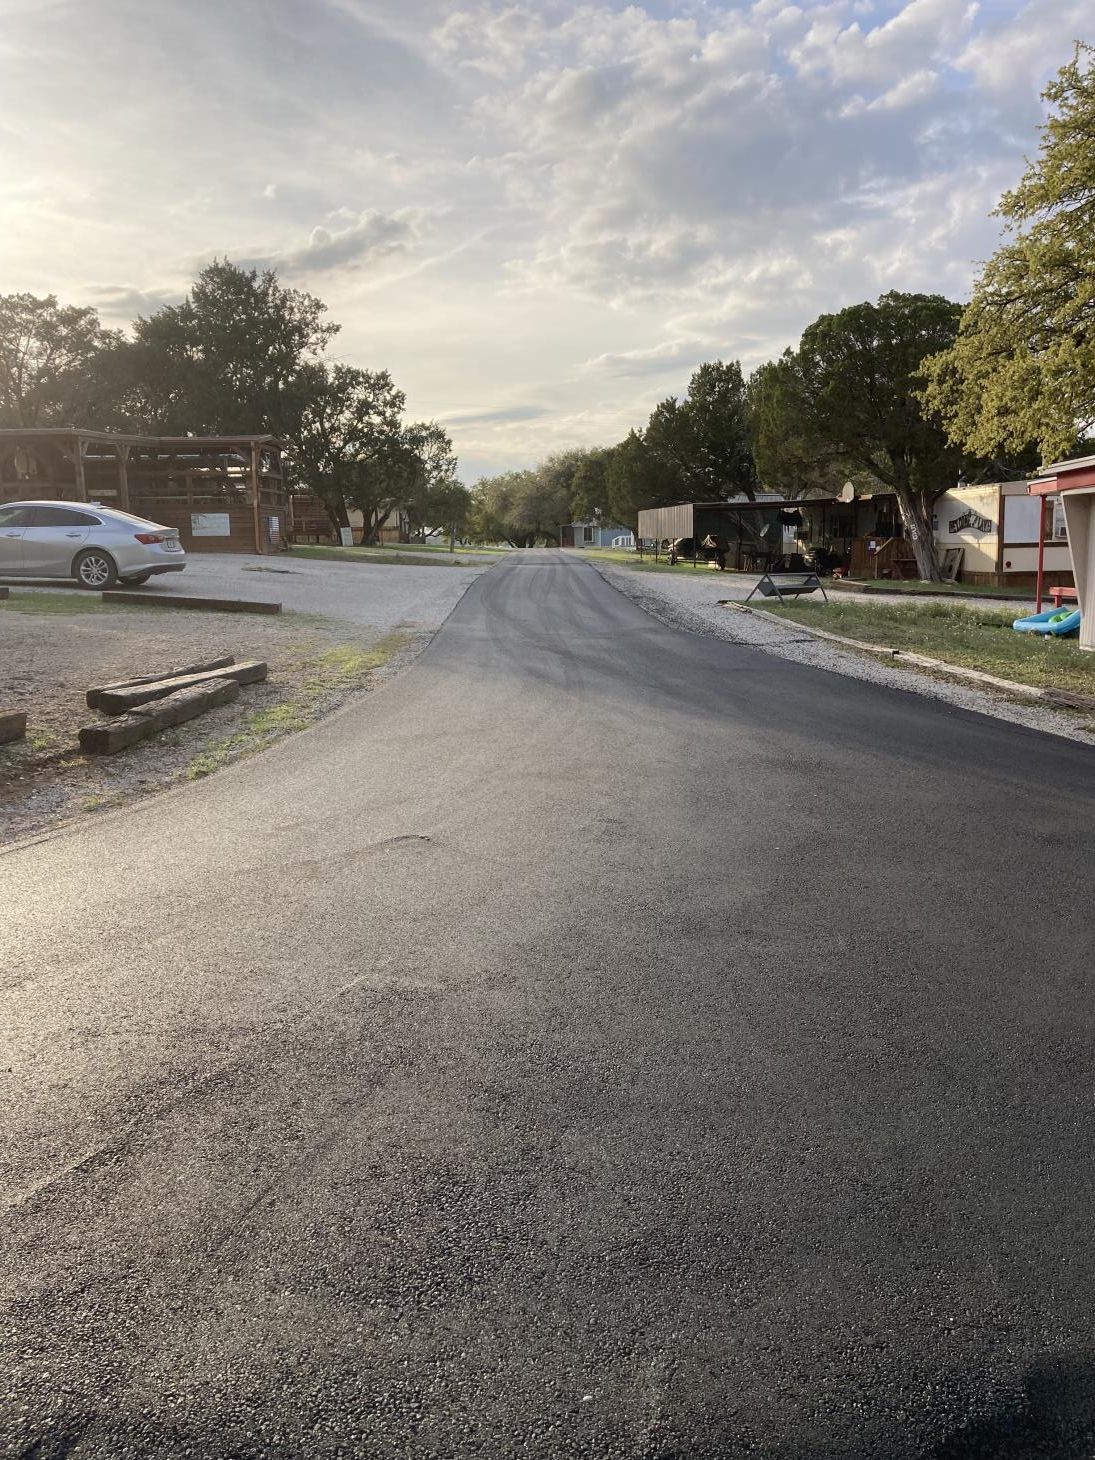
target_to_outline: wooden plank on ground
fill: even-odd
[[[234,664],[234,657],[228,653],[192,665],[175,667],[170,669],[90,688],[86,691],[86,702],[88,707],[92,709],[98,708],[99,696],[104,692],[120,690],[201,673],[226,667]]]
[[[282,610],[281,602],[274,602],[189,596],[170,593],[150,593],[142,591],[113,589],[102,592],[101,597],[104,602],[151,607],[161,607],[216,612],[271,614],[280,614]]]
[[[258,682],[267,678],[268,666],[264,661],[249,660],[208,671],[116,689],[104,689],[99,692],[97,707],[101,712],[112,715],[123,714],[143,704],[164,698],[181,689],[219,679],[230,679],[241,685]]]
[[[7,711],[0,711],[0,744],[12,742],[23,738],[26,732],[27,716],[25,712]]]
[[[220,678],[187,687],[111,721],[85,726],[78,732],[82,751],[94,754],[112,754],[124,749],[160,731],[185,722],[212,708],[233,701],[239,695],[239,684],[233,679]]]

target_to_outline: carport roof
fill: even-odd
[[[0,440],[14,440],[79,439],[107,444],[144,445],[158,447],[190,447],[196,449],[231,448],[258,444],[283,445],[282,439],[270,433],[201,436],[195,435],[174,436],[126,433],[79,428],[68,426],[27,428],[0,428]]]
[[[1095,485],[1095,454],[1084,457],[1053,463],[1041,468],[1039,477],[1028,485],[1028,494],[1042,496],[1055,495],[1060,492],[1078,489],[1089,489]]]

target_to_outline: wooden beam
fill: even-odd
[[[267,615],[276,615],[282,612],[281,602],[228,599],[182,595],[174,592],[160,592],[141,589],[114,589],[102,591],[102,602],[136,605],[143,607],[218,612],[253,613]]]
[[[108,691],[132,688],[140,685],[189,676],[230,666],[235,662],[232,655],[222,655],[202,662],[136,677],[126,680],[89,688],[86,693],[86,703],[89,708],[94,709],[99,708],[99,696]]]
[[[130,448],[128,445],[118,444],[116,448],[118,471],[118,504],[122,511],[129,511],[129,497],[128,472],[127,467]]]
[[[259,447],[257,442],[252,442],[251,447],[250,482],[250,491],[253,520],[254,544],[256,553],[262,553],[263,549],[260,539],[259,477]]]
[[[24,738],[27,724],[27,712],[7,711],[0,711],[0,744],[12,742]]]
[[[163,698],[179,690],[214,681],[229,679],[243,686],[267,679],[268,667],[265,661],[249,660],[211,670],[115,688],[103,687],[98,690],[96,707],[100,712],[110,715],[122,714],[153,701]]]
[[[81,437],[76,438],[76,448],[72,459],[74,469],[76,500],[83,502],[88,501],[84,468],[84,453],[85,445]]]
[[[227,703],[238,697],[240,690],[237,681],[222,679],[209,683],[194,685],[177,691],[161,700],[133,710],[113,721],[94,724],[79,729],[80,748],[86,753],[112,754],[162,730],[185,722],[210,709]]]

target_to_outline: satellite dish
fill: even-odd
[[[854,485],[851,481],[847,481],[842,488],[839,494],[839,500],[844,503],[851,503],[855,497],[855,490]]]

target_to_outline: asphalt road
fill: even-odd
[[[5,1092],[1,1455],[26,1457],[511,1456],[1089,1456],[1095,1436],[1092,1009],[1095,762],[1087,748],[661,626],[605,584],[591,565],[546,552],[512,557],[475,581],[432,647],[400,678],[317,729],[209,780],[0,857]]]

